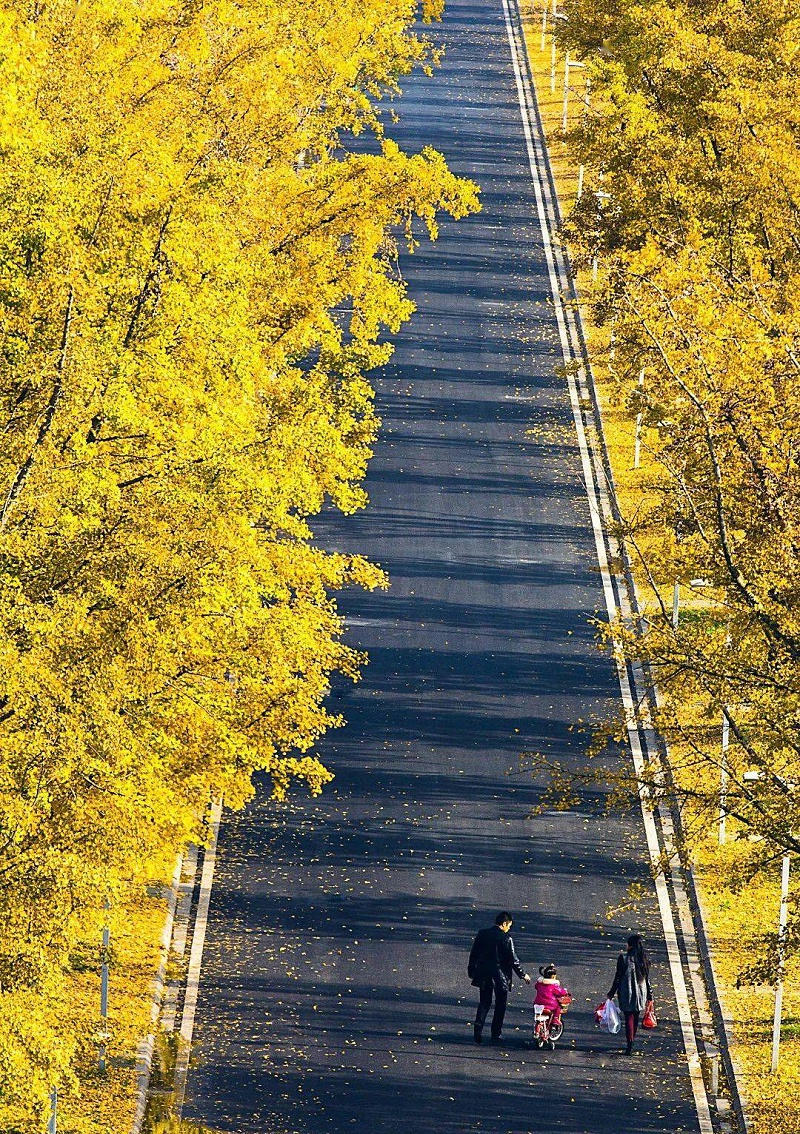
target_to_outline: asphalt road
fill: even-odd
[[[389,569],[393,585],[387,594],[343,596],[351,640],[371,655],[362,684],[333,692],[349,723],[320,749],[337,778],[320,802],[299,798],[279,809],[263,796],[223,826],[212,902],[185,1116],[225,1131],[279,1134],[538,1132],[664,1134],[697,1129],[655,901],[608,916],[636,879],[647,882],[641,819],[636,813],[607,823],[590,794],[570,812],[532,815],[541,787],[519,764],[525,749],[580,763],[588,737],[576,724],[613,711],[618,692],[610,660],[596,650],[590,625],[603,601],[566,385],[558,375],[556,332],[500,0],[449,0],[439,37],[448,48],[437,76],[407,81],[397,137],[410,150],[431,143],[482,186],[483,212],[458,224],[444,223],[439,242],[405,258],[404,270],[419,309],[377,385],[384,427],[368,479],[371,506],[357,517],[325,519],[320,540],[367,554]],[[520,983],[512,991],[502,1048],[475,1047],[470,1030],[476,996],[464,972],[472,937],[501,907],[513,911],[516,949],[530,970],[552,959],[575,997],[560,1048],[546,1055],[530,1050],[531,992]],[[591,1012],[610,984],[617,951],[632,926],[648,933],[661,1025],[628,1060],[620,1040],[597,1032]]]

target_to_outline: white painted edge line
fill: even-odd
[[[184,854],[182,878],[178,891],[173,926],[170,954],[179,964],[184,957],[190,924],[190,918],[192,899],[197,879],[197,866],[199,849],[196,844],[190,844]],[[175,1029],[177,1006],[183,981],[176,975],[166,984],[162,1001],[161,1014],[161,1028],[164,1033],[171,1034]]]
[[[713,951],[709,945],[704,958],[700,957],[699,944],[695,939],[693,952],[697,968],[692,970],[692,980],[702,1025],[704,1013],[708,1018],[709,1030],[713,1032],[717,1031],[701,973],[705,962],[711,974],[711,984],[719,1012],[721,1031],[717,1036],[718,1050],[724,1045],[731,1065],[733,1082],[729,1084],[733,1096],[732,1100],[741,1134],[750,1134],[751,1121],[746,1100],[743,1096],[740,1085],[745,1075],[736,1050],[732,1016],[728,1009],[722,988]],[[682,926],[685,918],[691,923],[691,911],[683,880],[678,888],[675,884],[676,877],[685,878],[691,883],[698,908],[700,923],[707,938],[708,918],[704,898],[697,883],[692,877],[691,866],[685,871],[678,859],[672,817],[660,809],[662,826],[671,856],[670,861],[673,877],[673,884],[679,904]],[[656,704],[660,707],[662,703],[657,685],[654,689]],[[688,939],[689,929],[683,928],[684,944]],[[669,759],[668,745],[663,741],[667,754],[667,763]],[[692,960],[691,954],[688,959],[691,966]],[[681,893],[685,898],[681,903]]]
[[[195,1015],[198,1001],[200,976],[209,909],[222,807],[220,802],[213,802],[210,814],[210,839],[204,855],[199,895],[188,968],[180,1033],[180,1041],[175,1072],[175,1114],[180,1118],[185,1098]]]
[[[159,964],[153,984],[150,1019],[150,1030],[140,1044],[137,1067],[136,1106],[131,1130],[133,1134],[140,1134],[144,1118],[151,1075],[157,1024],[164,992],[167,965],[172,937],[172,933],[183,862],[183,856],[178,854],[170,888],[166,916],[159,947]]]
[[[564,362],[567,366],[568,382],[606,606],[611,620],[620,612],[610,572],[592,457],[590,453],[576,377],[568,364],[581,361],[580,352],[573,350],[572,342],[578,343],[575,315],[564,302],[563,291],[568,289],[569,283],[564,264],[553,245],[551,224],[555,217],[543,154],[537,154],[534,125],[536,120],[533,97],[520,61],[525,48],[518,36],[511,12],[512,3],[519,27],[520,19],[515,0],[502,0],[508,38],[529,162]],[[660,849],[654,817],[643,788],[640,799],[649,855],[656,874],[655,885],[695,1105],[701,1134],[713,1134],[713,1126],[701,1067],[668,887],[662,872],[658,868]],[[640,778],[644,764],[637,717],[625,660],[615,647],[617,670],[635,769]]]

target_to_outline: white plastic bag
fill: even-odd
[[[602,1029],[606,1031],[610,1034],[617,1034],[620,1030],[622,1023],[622,1016],[612,999],[606,999],[605,1003],[602,1009],[598,1014],[598,1023]]]

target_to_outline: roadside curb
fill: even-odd
[[[750,1134],[750,1120],[746,1104],[738,1086],[740,1071],[735,1052],[735,1041],[732,1034],[732,1018],[726,1008],[724,999],[719,989],[713,957],[705,926],[705,911],[692,869],[686,869],[686,876],[694,915],[695,929],[700,945],[700,953],[706,985],[710,993],[710,1003],[718,1034],[723,1039],[720,1050],[735,1116],[740,1134]]]
[[[222,807],[216,802],[211,805],[208,817],[208,837],[205,849],[192,844],[178,857],[168,893],[167,908],[159,950],[159,966],[153,982],[149,1033],[140,1044],[137,1068],[136,1106],[130,1134],[142,1134],[149,1105],[157,1100],[166,1101],[168,1111],[179,1119],[185,1097],[205,935]],[[159,1035],[172,1042],[176,1065],[167,1068],[165,1090],[153,1086],[153,1064]],[[187,946],[190,951],[188,965],[184,968]],[[169,969],[171,964],[176,967],[170,975]]]
[[[209,818],[210,836],[203,857],[202,869],[197,907],[191,933],[191,950],[185,984],[177,1060],[174,1076],[175,1099],[174,1106],[176,1116],[180,1119],[185,1099],[195,1017],[198,1000],[202,961],[216,858],[216,852],[222,809],[221,802],[213,802]]]
[[[151,997],[150,1030],[140,1043],[136,1075],[136,1103],[131,1134],[140,1134],[145,1116],[152,1072],[152,1063],[165,988],[167,967],[171,949],[174,921],[183,862],[183,855],[178,855],[168,895],[167,911],[159,947],[159,963],[156,975],[153,981]]]

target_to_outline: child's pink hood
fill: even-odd
[[[543,1006],[550,1011],[554,1011],[558,1006],[558,997],[562,996],[569,995],[566,989],[561,986],[557,978],[540,978],[536,981],[535,988],[536,993],[534,1002]]]

